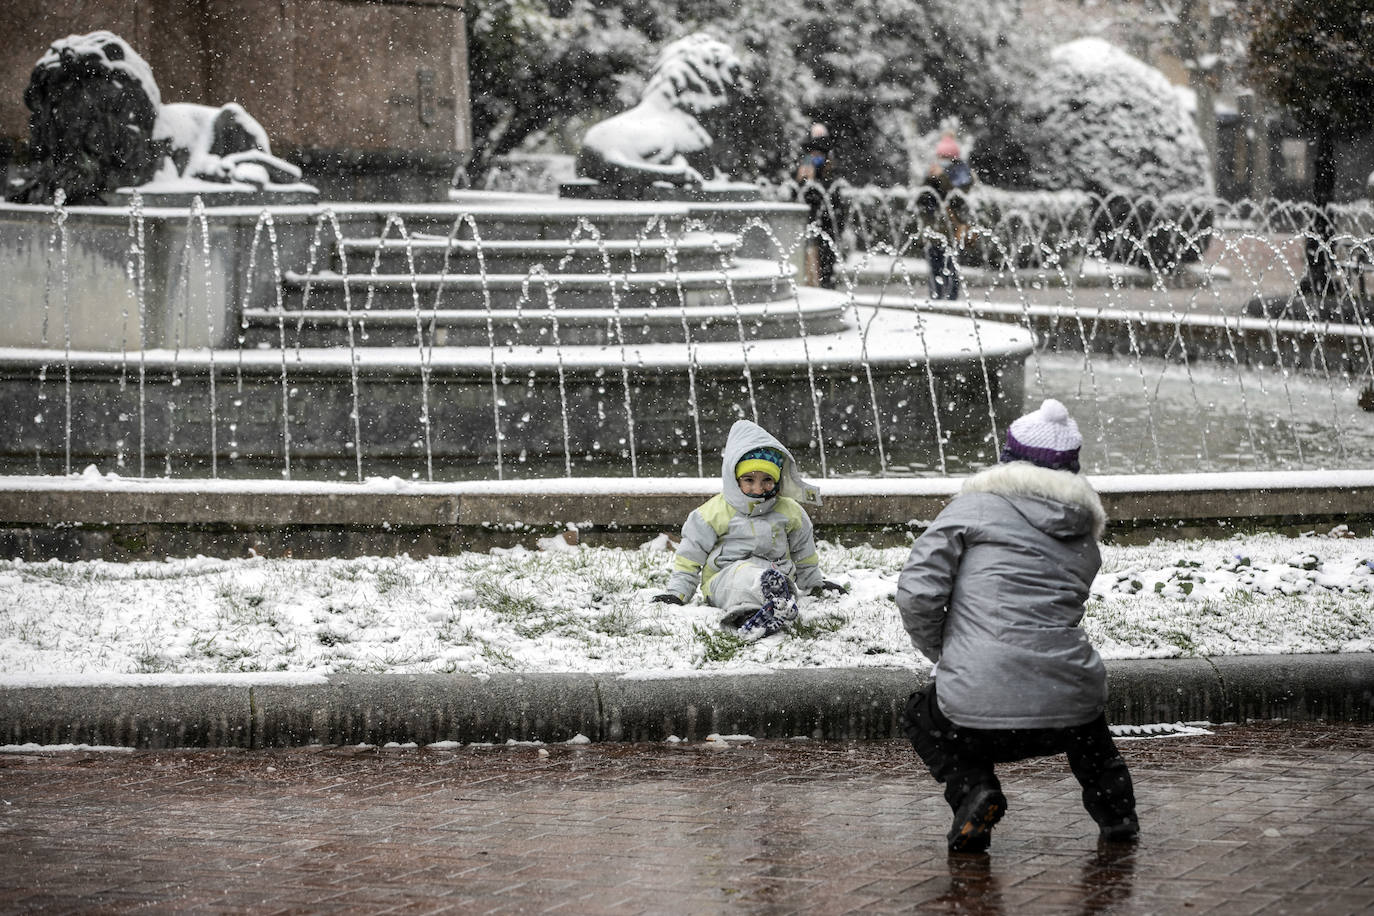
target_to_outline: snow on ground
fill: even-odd
[[[822,544],[821,559],[828,576],[852,585],[849,595],[805,601],[795,632],[748,645],[717,626],[716,611],[698,602],[682,608],[650,601],[667,579],[671,555],[656,546],[628,549],[583,547],[546,551],[516,549],[419,559],[400,557],[319,560],[199,558],[161,562],[0,562],[0,682],[10,686],[61,677],[119,674],[200,675],[229,672],[293,673],[312,677],[335,672],[624,672],[640,677],[745,672],[770,668],[889,666],[924,669],[927,663],[910,648],[892,598],[906,549]],[[1083,626],[1106,658],[1373,651],[1374,538],[1253,536],[1228,540],[1157,542],[1147,546],[1107,547]]]

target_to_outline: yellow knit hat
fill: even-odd
[[[767,447],[754,449],[746,453],[737,464],[735,468],[735,474],[736,480],[745,474],[757,471],[763,472],[775,482],[780,481],[784,459],[783,455],[776,450]]]

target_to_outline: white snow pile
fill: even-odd
[[[1177,193],[1209,195],[1213,188],[1206,150],[1183,93],[1158,70],[1099,38],[1084,38],[1056,47],[1051,53],[1051,64],[1027,101],[1027,111],[1043,132],[1045,158],[1033,165],[1036,185],[1047,189],[1080,188],[1102,193],[1119,190],[1130,195],[1159,197]]]
[[[795,631],[748,645],[718,626],[716,610],[697,602],[683,608],[651,602],[670,572],[671,554],[656,548],[619,549],[566,545],[555,551],[508,550],[419,559],[400,557],[321,560],[199,558],[158,562],[0,562],[0,679],[12,685],[59,675],[274,672],[316,676],[334,672],[620,672],[637,676],[732,673],[780,668],[880,666],[924,669],[927,663],[911,649],[892,600],[906,549],[821,544],[821,560],[827,575],[852,586],[849,595],[805,600]],[[1160,542],[1140,547],[1105,547],[1103,570],[1094,584],[1084,627],[1106,658],[1371,651],[1374,647],[1374,538],[1257,536],[1223,541]]]

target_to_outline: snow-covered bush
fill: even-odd
[[[1186,194],[1139,198],[1118,194],[1100,195],[1081,190],[1019,191],[979,185],[966,197],[970,229],[958,258],[964,266],[1052,268],[1085,256],[1138,265],[1165,274],[1199,258],[1209,242],[1214,216],[1210,198]],[[923,250],[921,217],[917,201],[921,188],[848,188],[843,198],[857,250],[918,255]]]
[[[1052,264],[1054,255],[1062,260],[1086,251],[1100,200],[1084,191],[1012,191],[979,184],[966,197],[970,230],[958,259],[967,266],[1014,267],[1039,267]],[[893,252],[919,256],[924,247],[918,199],[923,189],[906,187],[882,188],[870,186],[848,190],[843,198],[858,250]]]
[[[1119,193],[1131,198],[1158,197],[1179,193],[1208,196],[1213,192],[1210,168],[1203,141],[1178,89],[1160,72],[1101,39],[1083,38],[1054,48],[1049,67],[1025,103],[1032,129],[1039,133],[1039,160],[1031,165],[1032,181],[1040,188],[1055,190],[1069,188],[1091,191],[1102,196]]]
[[[1030,169],[1031,184],[1044,189],[1080,189],[1101,199],[1092,220],[1094,244],[1112,259],[1168,271],[1179,264],[1197,260],[1206,246],[1212,218],[1210,207],[1198,203],[1212,198],[1213,188],[1207,153],[1183,93],[1159,71],[1100,39],[1084,38],[1054,48],[1050,55],[1050,66],[1026,101],[1028,129],[1038,154]]]

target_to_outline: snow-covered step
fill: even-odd
[[[649,238],[681,234],[689,222],[688,207],[611,202],[568,201],[553,197],[541,198],[526,195],[520,202],[489,206],[423,205],[388,205],[384,210],[342,206],[336,208],[346,237],[372,237],[426,234],[442,237],[480,238],[484,241],[533,239],[563,242],[577,235],[599,234],[604,239]]]
[[[609,308],[496,310],[491,311],[464,309],[283,311],[250,309],[243,314],[245,347],[279,346],[315,348],[358,346],[522,346],[646,344],[656,342],[710,342],[771,339],[837,332],[843,327],[844,298],[805,287],[795,296],[733,307],[718,305],[694,309],[686,314],[677,306],[613,309]]]
[[[567,310],[610,307],[633,308],[696,308],[763,302],[793,295],[796,281],[775,261],[743,260],[724,270],[620,273],[577,273],[443,274],[301,273],[288,270],[283,279],[289,309],[457,309],[462,310],[547,308],[551,299],[555,308]]]
[[[591,238],[583,235],[575,239],[485,239],[457,238],[415,233],[406,238],[346,238],[337,246],[343,257],[336,256],[333,267],[337,271],[345,260],[350,273],[368,273],[375,267],[381,273],[402,275],[447,272],[451,274],[524,274],[538,264],[551,273],[657,272],[718,270],[732,262],[740,237],[725,233],[691,232],[681,236],[622,239]]]

